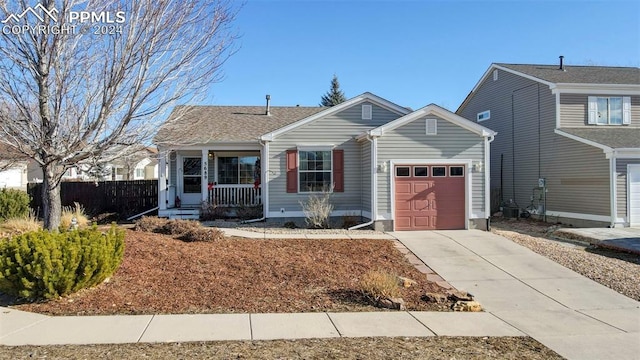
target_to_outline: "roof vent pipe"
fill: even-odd
[[[270,116],[270,95],[267,94],[266,97],[266,111],[265,115]]]
[[[564,62],[563,64],[564,56],[560,55],[562,56],[559,56],[560,62],[559,70],[566,71],[564,67]]]

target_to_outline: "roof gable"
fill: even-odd
[[[495,136],[497,133],[474,122],[470,121],[443,108],[435,104],[431,104],[424,107],[384,125],[371,130],[358,137],[359,139],[363,138],[367,135],[374,136],[384,136],[385,132],[388,132],[420,118],[431,115],[437,116],[476,134],[484,137]]]
[[[411,111],[404,107],[398,105],[369,92],[364,93],[339,104],[329,108],[293,123],[281,128],[266,134],[261,137],[262,140],[271,141],[283,134],[304,125],[323,118],[340,112],[348,108],[367,101],[375,104],[396,113],[400,115],[405,115]]]

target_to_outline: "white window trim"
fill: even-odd
[[[626,96],[617,96],[614,95],[610,96],[588,96],[587,111],[587,121],[588,125],[605,126],[621,126],[630,124],[630,119],[631,115],[630,110],[630,97]],[[622,118],[620,124],[611,123],[610,99],[617,98],[621,99],[622,103]],[[602,123],[598,122],[598,99],[608,99],[609,109],[607,109],[608,118],[606,123]]]
[[[498,79],[498,71],[499,70],[495,69],[493,71],[493,81],[497,81]]]
[[[424,177],[429,177],[429,172],[430,174],[429,167],[430,166],[423,165],[425,166],[422,165],[418,166],[413,166],[413,177],[423,178]],[[426,168],[427,173],[424,176],[420,175],[416,175],[415,171],[417,167],[418,168],[423,168],[421,167]]]
[[[489,120],[491,116],[490,115],[490,110],[487,110],[477,113],[477,122],[481,122]],[[481,119],[482,114],[483,115],[486,114],[486,117]]]
[[[448,177],[448,168],[447,166],[435,165],[436,166],[430,166],[431,170],[431,177]],[[444,168],[445,170],[445,174],[446,175],[442,176],[435,175],[433,169],[434,167],[437,168]]]
[[[312,151],[325,151],[329,152],[331,160],[330,179],[330,185],[329,192],[333,194],[334,174],[334,167],[333,150],[333,146],[298,146],[297,149],[297,155],[296,153],[298,163],[297,170],[297,194],[318,194],[324,191],[301,191],[300,185],[301,179],[300,175],[301,169],[300,162],[300,152],[303,151],[311,152]],[[304,172],[309,172],[308,170]]]
[[[448,178],[449,177],[464,177],[465,175],[465,167],[462,165],[457,165],[453,166],[449,166]],[[462,175],[451,175],[451,168],[453,167],[461,167],[462,169]]]
[[[437,135],[437,118],[429,118],[425,119],[425,134],[428,135]],[[433,122],[433,127],[434,131],[433,132],[429,132],[430,124],[428,123]]]
[[[242,154],[224,155],[222,156],[218,156],[216,155],[214,164],[215,168],[215,181],[216,185],[250,185],[248,184],[244,184],[240,183],[240,164],[239,157],[256,157],[260,158],[261,156],[260,154],[254,155],[256,154]],[[238,177],[238,182],[233,184],[229,183],[221,184],[218,177],[219,173],[219,158],[238,158],[237,171]]]
[[[411,168],[413,167],[406,165],[397,165],[394,169],[395,177],[400,177],[404,178],[407,177],[411,177]],[[397,170],[401,168],[406,168],[409,170],[408,175],[398,175],[398,174]]]
[[[368,104],[363,104],[361,110],[361,116],[362,120],[371,120],[372,118],[372,105]]]

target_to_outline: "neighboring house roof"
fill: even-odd
[[[26,156],[13,147],[3,143],[0,143],[0,161],[9,162],[27,161],[30,159]]]
[[[214,142],[246,142],[259,140],[260,136],[288,125],[322,111],[326,107],[284,107],[274,106],[270,107],[270,115],[265,115],[266,106],[179,106],[174,109],[166,122],[162,125],[154,139],[155,144],[162,145],[200,144]]]
[[[594,128],[563,128],[558,130],[560,131],[575,136],[588,141],[603,145],[612,149],[623,149],[640,148],[640,128],[609,128],[598,127]]]
[[[640,68],[634,67],[583,66],[576,66],[564,65],[564,71],[560,70],[558,65],[509,64],[497,63],[495,65],[537,78],[555,84],[563,83],[570,84],[604,84],[635,85],[640,84]]]
[[[387,109],[400,115],[405,115],[411,112],[410,108],[403,107],[378,96],[369,92],[365,92],[342,103],[328,108],[323,108],[322,111],[312,115],[286,126],[266,134],[261,137],[262,140],[272,140],[276,137],[282,134],[301,126],[323,117],[330,116],[360,103],[366,102],[370,102]]]
[[[637,94],[640,90],[640,68],[636,67],[583,66],[564,65],[564,71],[557,65],[520,64],[492,63],[455,112],[460,113],[470,100],[477,90],[496,69],[503,70],[547,85],[554,91],[562,90],[567,92],[600,93],[615,88],[616,94]]]
[[[436,116],[477,134],[484,137],[493,136],[497,134],[496,132],[469,120],[466,119],[446,109],[434,104],[431,104],[412,112],[404,116],[376,128],[370,130],[358,137],[359,140],[363,138],[367,135],[378,136],[383,136],[385,132],[387,132],[397,128],[407,123],[426,116]]]

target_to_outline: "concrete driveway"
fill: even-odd
[[[635,227],[631,228],[561,228],[553,234],[562,237],[566,233],[577,235],[586,240],[590,243],[598,246],[612,248],[618,250],[626,251],[631,253],[640,254],[640,228]]]
[[[467,291],[474,295],[487,311],[569,359],[638,359],[640,352],[640,303],[580,275],[503,237],[487,232],[475,230],[458,230],[454,231],[395,232],[391,233],[438,274],[458,289]]]

